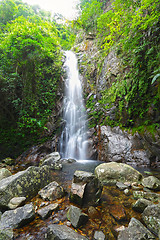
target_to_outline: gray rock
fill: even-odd
[[[35,212],[32,204],[26,204],[25,206],[17,208],[18,209],[6,211],[2,214],[0,222],[0,229],[10,228],[15,229],[13,228],[18,228],[32,221],[35,217]]]
[[[87,240],[87,238],[79,234],[70,228],[64,225],[61,225],[53,224],[49,226],[47,230],[46,238],[44,239],[51,240]]]
[[[1,168],[0,171],[0,181],[3,179],[12,175],[10,171],[9,170],[5,168]]]
[[[124,229],[126,230],[121,231],[118,236],[118,240],[143,240],[156,239],[154,235],[144,226],[141,222],[134,218],[132,218],[127,228]]]
[[[76,171],[74,174],[74,176],[71,187],[70,196],[70,201],[75,203],[79,205],[84,205],[82,204],[91,205],[97,204],[100,200],[102,191],[102,187],[99,181],[93,173],[82,171]]]
[[[105,236],[103,232],[101,231],[95,231],[94,236],[94,240],[105,240]]]
[[[53,170],[60,170],[62,169],[62,165],[60,160],[61,158],[59,153],[58,152],[54,152],[50,154],[45,156],[46,157],[41,160],[41,164],[42,166],[46,165],[50,166]]]
[[[153,202],[157,201],[160,202],[160,194],[152,192],[148,191],[150,192],[138,191],[133,191],[133,197],[136,199],[143,198],[149,200]]]
[[[38,210],[37,213],[42,219],[45,219],[49,217],[52,213],[52,212],[57,210],[59,206],[58,205],[56,202],[55,204],[51,204]]]
[[[20,206],[26,201],[26,197],[14,197],[16,198],[12,198],[9,203],[8,206],[10,209],[14,209]]]
[[[152,204],[152,202],[146,199],[141,198],[139,199],[133,204],[132,208],[136,211],[142,213],[146,207]]]
[[[113,162],[109,162],[111,163],[105,163],[101,164],[95,168],[95,174],[100,181],[101,182],[104,184],[111,185],[115,185],[117,181],[121,182],[125,182],[127,181],[131,182],[140,181],[142,177],[142,174],[130,166],[126,164]]]
[[[116,188],[117,186],[120,190],[124,190],[128,188],[128,186],[127,186],[121,182],[117,182],[116,184]]]
[[[63,187],[62,187],[55,181],[53,182],[52,182],[39,191],[38,193],[42,198],[43,200],[47,200],[51,201],[62,197],[64,196],[64,192]]]
[[[13,230],[14,229],[0,229],[0,240],[10,240],[14,239]]]
[[[29,167],[27,170],[19,172],[16,174],[4,179],[0,181],[0,208],[8,208],[8,205],[11,199],[15,197],[26,197],[26,199],[28,199],[36,195],[40,189],[41,188],[48,184],[51,180],[51,170],[48,166],[44,166],[40,168],[38,167]]]
[[[143,186],[150,189],[155,190],[160,190],[160,180],[157,178],[153,176],[148,176],[150,177],[143,178],[142,183]]]
[[[77,228],[86,223],[88,219],[88,215],[84,213],[82,213],[81,209],[72,205],[71,204],[70,208],[67,213],[67,217],[69,221],[70,221],[73,226],[73,227]]]
[[[147,227],[149,229],[153,232],[158,236],[160,229],[160,204],[155,205],[155,204],[153,205],[149,205],[151,206],[146,207],[142,215],[143,220]]]

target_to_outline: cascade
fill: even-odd
[[[65,84],[65,96],[63,102],[63,110],[64,128],[61,135],[60,144],[60,153],[63,158],[71,158],[79,160],[85,160],[86,158],[87,141],[86,140],[86,112],[83,99],[82,92],[82,88],[79,74],[78,69],[77,59],[75,54],[71,51],[66,51],[66,58],[65,65],[67,76]]]

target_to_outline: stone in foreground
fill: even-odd
[[[74,173],[74,177],[72,183],[70,195],[70,201],[75,203],[79,205],[95,205],[100,201],[102,190],[102,186],[101,184],[94,174],[90,172],[81,171],[77,171]]]
[[[62,197],[64,196],[64,192],[63,187],[59,185],[56,181],[54,181],[52,182],[39,191],[38,193],[42,198],[43,200],[47,200],[51,201]]]
[[[146,199],[141,198],[139,199],[134,203],[132,207],[133,209],[134,210],[138,212],[142,213],[147,206],[152,204],[152,202]]]
[[[73,227],[77,228],[86,223],[88,219],[88,215],[84,213],[82,213],[81,209],[72,205],[71,204],[69,211],[68,209],[67,217],[68,219],[71,223]]]
[[[26,197],[14,197],[16,198],[12,198],[9,203],[8,206],[10,209],[14,209],[18,207],[23,205],[26,200]]]
[[[156,239],[152,233],[144,226],[141,222],[134,218],[132,218],[127,228],[124,229],[126,230],[121,231],[118,236],[118,240],[147,240]]]
[[[155,204],[151,205],[145,208],[145,209],[142,215],[143,220],[147,227],[149,229],[153,232],[158,236],[160,229],[160,204]]]
[[[132,167],[126,164],[122,163],[111,162],[109,163],[104,163],[97,166],[95,170],[95,174],[100,181],[101,182],[104,184],[109,185],[115,185],[117,181],[120,182],[137,182],[141,180],[143,175]]]
[[[55,204],[51,204],[38,210],[37,213],[42,219],[46,219],[47,218],[51,215],[53,211],[57,210],[59,206],[58,205],[56,202]]]
[[[51,180],[51,170],[48,166],[44,166],[40,168],[38,167],[29,167],[27,170],[19,172],[16,174],[6,178],[0,181],[0,208],[8,208],[8,205],[11,199],[15,197],[26,197],[26,199],[28,199],[35,196],[41,188],[48,184]]]
[[[87,238],[79,234],[70,228],[64,225],[61,225],[53,224],[48,227],[47,234],[45,239],[50,240],[87,240]]]
[[[35,217],[35,212],[32,204],[26,204],[25,206],[17,208],[18,209],[6,211],[2,214],[0,222],[0,229],[12,228],[12,229],[21,227],[22,226],[32,221]]]
[[[101,231],[95,231],[94,236],[94,240],[105,240],[105,236],[103,232]]]

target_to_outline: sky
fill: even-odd
[[[76,16],[76,11],[75,7],[78,0],[21,0],[24,2],[28,3],[30,5],[39,5],[43,10],[50,11],[53,13],[58,13],[62,14],[65,18],[70,20],[75,18]]]

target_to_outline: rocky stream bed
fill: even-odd
[[[66,239],[70,240],[77,239],[103,240],[106,239],[131,240],[160,239],[160,176],[158,172],[153,173],[147,171],[142,174],[127,164],[114,162],[106,163],[95,161],[77,162],[74,160],[69,160],[61,159],[59,153],[55,152],[48,155],[41,160],[37,166],[29,166],[22,162],[17,162],[14,166],[12,161],[7,160],[1,163],[0,174],[0,240],[12,239],[21,240]]]

